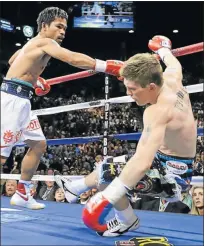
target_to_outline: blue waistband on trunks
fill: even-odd
[[[183,157],[179,157],[175,156],[167,155],[159,151],[156,154],[156,155],[160,161],[161,160],[162,162],[171,161],[177,161],[182,162],[188,165],[188,166],[192,166],[194,159],[195,158]]]
[[[173,168],[180,169],[178,170],[182,169],[181,174],[179,170],[179,174],[181,177],[186,179],[187,177],[189,180],[192,175],[192,167],[194,159],[195,158],[183,157],[179,157],[175,156],[167,155],[159,151],[156,154],[156,156],[160,161],[163,166],[167,168],[167,167],[172,169]],[[182,165],[185,164],[187,166],[184,166]],[[177,162],[179,163],[178,165],[177,166]],[[185,170],[183,173],[183,169]],[[184,163],[182,164],[181,165],[180,163]],[[174,161],[173,162],[173,163],[170,162]],[[176,166],[175,164],[176,161]]]
[[[33,85],[30,83],[26,81],[15,78],[12,78],[8,80],[10,81],[11,81],[19,83],[25,86],[27,86],[33,89]],[[3,79],[7,80],[6,78]]]
[[[32,84],[29,83],[25,81],[13,78],[12,79],[8,79],[4,78],[2,83],[1,86],[0,90],[9,94],[10,94],[23,98],[31,100],[33,93],[33,88]]]

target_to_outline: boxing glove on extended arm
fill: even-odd
[[[116,60],[110,60],[104,61],[96,59],[95,71],[102,72],[118,77],[120,77],[120,70],[121,68],[124,64],[124,62]]]
[[[35,93],[37,96],[41,96],[45,95],[50,92],[51,87],[50,86],[43,78],[39,77],[36,83],[35,89]]]
[[[171,51],[172,45],[171,41],[167,37],[161,36],[155,36],[149,41],[148,46],[151,50],[160,56],[160,57],[167,67],[165,71],[164,72],[164,79],[165,77],[170,81],[175,81],[175,83],[182,84],[182,68],[180,63],[177,58],[173,55]]]
[[[151,39],[153,40],[149,40],[148,46],[150,49],[151,50],[160,56],[161,59],[164,60],[164,56],[168,53],[170,53],[170,52],[172,45],[171,41],[166,37],[164,36],[155,36]],[[165,48],[167,49],[162,49]]]

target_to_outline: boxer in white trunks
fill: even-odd
[[[46,140],[42,131],[38,120],[36,116],[31,114],[31,108],[30,99],[33,93],[33,88],[37,96],[42,96],[46,94],[50,91],[50,87],[45,80],[39,77],[44,70],[51,57],[83,69],[92,69],[96,71],[103,72],[113,75],[119,76],[120,63],[112,60],[104,61],[92,58],[86,55],[65,49],[60,46],[65,36],[68,16],[65,11],[56,7],[51,7],[43,10],[39,15],[37,20],[38,28],[38,35],[30,40],[19,50],[9,60],[10,67],[5,77],[1,86],[1,160],[1,164],[4,164],[9,156],[13,146],[19,141],[23,141],[30,147],[22,162],[21,169],[21,176],[16,193],[11,199],[11,204],[26,207],[30,209],[41,209],[45,207],[45,204],[37,203],[30,194],[30,186],[32,177],[38,166],[41,157],[46,150]]]
[[[182,81],[182,69],[181,65],[171,52],[171,41],[167,38],[163,36],[155,36],[148,44],[149,48],[160,56],[167,67],[164,72],[159,62],[155,56],[147,53],[135,55],[126,61],[121,70],[121,75],[124,79],[124,84],[127,90],[127,94],[132,97],[139,106],[150,105],[145,109],[143,118],[144,128],[135,153],[128,161],[118,177],[115,178],[103,191],[98,193],[92,197],[83,210],[83,220],[86,226],[97,232],[98,235],[111,237],[115,236],[119,236],[129,231],[134,230],[139,226],[139,221],[132,209],[125,195],[128,191],[133,189],[142,180],[149,185],[149,189],[144,193],[155,194],[158,192],[161,197],[174,202],[180,200],[181,190],[185,190],[189,187],[192,175],[192,165],[196,151],[197,125],[196,127],[188,92],[183,88]],[[81,192],[96,186],[96,179],[100,178],[97,183],[103,183],[106,179],[104,173],[109,173],[105,162],[99,173],[95,171],[86,177],[69,183],[63,176],[56,176],[56,181],[64,190],[67,200],[72,201]],[[105,224],[104,219],[112,206],[115,208],[115,218]],[[156,179],[159,181],[157,187],[154,183]]]

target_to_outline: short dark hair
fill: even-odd
[[[140,53],[142,54],[137,54],[131,57],[126,61],[124,66],[121,68],[120,73],[121,76],[129,80],[134,81],[140,84],[142,88],[144,88],[150,83],[154,83],[159,86],[162,86],[163,82],[163,71],[159,61],[157,59],[154,55],[147,53]]]
[[[41,31],[42,25],[42,23],[49,25],[56,19],[54,18],[62,18],[68,20],[68,14],[63,10],[57,7],[48,7],[39,13],[39,15],[37,19],[37,23],[38,27],[37,32]]]

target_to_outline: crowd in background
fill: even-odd
[[[52,175],[54,169],[59,171],[63,175],[86,175],[93,171],[99,158],[102,154],[103,145],[102,140],[83,144],[58,145],[48,146],[46,153],[42,156],[40,164],[36,174],[45,175]],[[103,124],[104,120],[104,107],[72,111],[58,114],[39,117],[42,129],[47,139],[68,138],[86,136],[96,136],[103,135],[104,128]],[[202,205],[203,189],[200,187],[192,187],[191,191],[185,194],[183,203],[179,202],[174,205],[162,199],[145,196],[139,196],[134,192],[130,198],[134,208],[139,209],[198,214],[202,214]],[[98,100],[97,99],[103,99],[104,95],[103,88],[98,89],[91,87],[76,88],[76,86],[70,87],[67,86],[65,90],[60,90],[59,95],[53,91],[49,96],[41,97],[34,97],[32,100],[32,108],[36,109],[60,106]],[[112,104],[109,113],[109,134],[113,134],[141,132],[143,128],[142,122],[143,108],[139,108],[133,103],[127,103],[125,104]],[[32,191],[35,198],[45,200],[60,202],[66,202],[63,192],[54,182],[33,182]],[[137,141],[123,141],[110,137],[108,147],[108,156],[114,156],[127,155],[131,156],[135,151],[137,145]],[[19,174],[22,160],[27,150],[27,147],[16,147],[9,158],[2,171],[5,173]],[[198,136],[197,141],[197,152],[193,166],[193,175],[198,175],[202,176],[204,172],[204,136]],[[203,128],[204,124],[204,105],[201,93],[196,96],[191,96],[194,115],[197,122],[198,127]],[[6,196],[11,196],[15,191],[17,184],[17,180],[2,180],[2,194]],[[110,97],[126,95],[119,83],[118,90],[115,85],[110,87]],[[78,203],[84,204],[90,196],[97,192],[96,188],[82,194],[79,198]],[[188,77],[184,79],[191,79]]]

